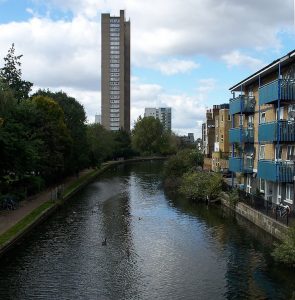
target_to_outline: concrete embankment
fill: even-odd
[[[227,199],[228,195],[226,193],[222,193],[221,200],[222,204],[233,210],[237,213],[267,232],[276,238],[280,240],[282,240],[286,233],[288,228],[287,226],[275,220],[260,212],[245,204],[246,203],[239,202],[234,206],[230,205]]]
[[[84,175],[77,178],[70,183],[65,189],[63,193],[61,198],[56,201],[50,200],[50,196],[48,195],[47,199],[40,205],[25,214],[13,225],[6,231],[0,235],[0,256],[1,256],[16,245],[21,242],[22,239],[37,226],[44,221],[57,210],[58,207],[67,201],[79,191],[87,185],[105,171],[113,166],[121,164],[151,160],[162,160],[167,159],[164,157],[141,157],[133,159],[114,161],[103,163],[99,169],[94,169]],[[9,217],[9,212],[6,216]]]

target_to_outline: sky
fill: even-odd
[[[229,88],[271,62],[295,49],[295,33],[294,0],[111,0],[0,0],[0,68],[5,64],[3,60],[12,44],[15,44],[16,54],[23,54],[21,61],[22,65],[23,79],[34,83],[33,90],[46,89],[65,92],[83,104],[89,124],[93,122],[95,114],[100,114],[101,96],[100,90],[101,66],[101,13],[109,13],[113,16],[119,15],[120,9],[124,9],[126,17],[131,23],[131,127],[146,107],[172,107],[172,130],[179,134],[195,133],[195,137],[201,137],[201,124],[204,120],[206,110],[215,104],[228,103],[230,96]]]

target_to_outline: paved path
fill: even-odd
[[[40,193],[20,202],[18,208],[12,211],[0,211],[0,235],[6,231],[22,219],[36,208],[47,201],[51,199],[51,192],[53,188],[51,187]],[[65,188],[66,188],[77,179],[76,175],[65,179],[63,183]],[[85,169],[79,173],[80,177],[94,170],[92,169]]]

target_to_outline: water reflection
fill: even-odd
[[[241,218],[235,219],[228,210],[213,206],[195,205],[184,199],[165,194],[161,186],[162,162],[146,162],[115,167],[104,174],[95,182],[85,189],[51,218],[31,234],[30,238],[0,261],[0,299],[7,299],[289,299],[295,287],[292,278],[295,273],[273,264],[269,254],[272,247],[272,238]],[[107,237],[107,245],[103,247],[102,242]]]

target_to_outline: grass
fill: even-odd
[[[0,235],[0,246],[2,246],[16,236],[21,233],[31,224],[38,218],[39,218],[41,214],[49,208],[53,206],[54,206],[54,202],[50,201],[47,201],[35,209],[21,220],[4,233]]]

